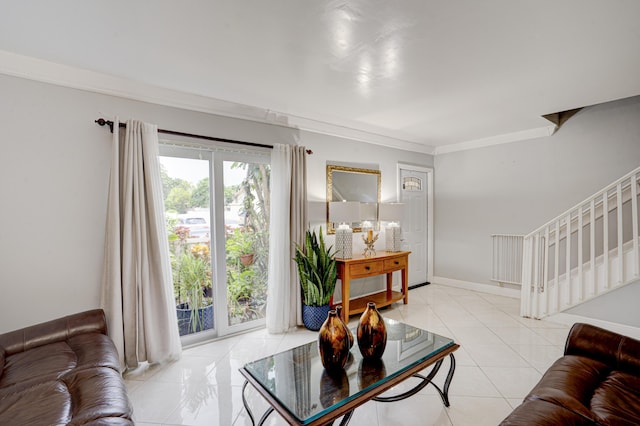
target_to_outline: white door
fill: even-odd
[[[402,230],[403,250],[411,251],[409,258],[409,285],[413,286],[427,283],[429,275],[428,266],[429,262],[428,225],[428,173],[417,168],[399,165],[400,190],[399,200],[405,204],[404,211],[404,219],[401,224]]]

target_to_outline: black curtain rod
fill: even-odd
[[[188,137],[212,141],[224,142],[245,145],[249,146],[266,148],[273,149],[273,146],[265,144],[227,139],[208,136],[188,133],[163,129],[158,129],[159,133]],[[114,122],[110,120],[105,120],[103,117],[95,120],[98,125],[103,126],[107,125],[110,129],[113,134]],[[119,123],[119,128],[126,128],[126,123]],[[311,150],[307,149],[306,154],[313,154]]]

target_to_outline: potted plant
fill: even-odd
[[[177,295],[177,311],[180,335],[188,334],[212,328],[213,324],[213,306],[207,294],[211,287],[211,270],[206,257],[196,249],[186,251],[179,256],[174,275],[175,294]]]
[[[337,277],[337,265],[330,247],[326,249],[321,226],[318,237],[313,230],[306,230],[304,247],[296,245],[295,261],[299,272],[303,298],[303,323],[308,329],[317,331],[326,319],[330,306],[330,301],[335,288]]]
[[[252,264],[254,259],[254,234],[248,229],[236,228],[227,240],[226,247],[228,253],[237,256],[240,260],[240,261],[244,266],[248,266]]]

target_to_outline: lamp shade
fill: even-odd
[[[360,202],[340,201],[337,202],[330,202],[329,211],[329,220],[334,223],[345,223],[349,224],[360,220]]]
[[[385,221],[400,221],[403,217],[404,207],[404,203],[382,203],[379,208],[380,212],[380,220]]]
[[[360,220],[367,221],[375,221],[377,218],[377,203],[360,203]]]

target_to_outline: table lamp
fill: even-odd
[[[385,242],[386,250],[392,252],[401,251],[401,230],[399,222],[403,215],[404,203],[382,203],[380,206],[380,221],[387,221],[388,223],[385,229]]]
[[[363,233],[367,233],[369,230],[374,231],[375,226],[374,225],[377,218],[377,203],[360,203],[360,212],[361,228]]]
[[[377,239],[378,235],[374,235],[374,224],[377,219],[377,203],[360,203],[360,213],[362,236],[363,241],[365,244],[365,249],[363,253],[364,257],[375,255],[374,244]]]
[[[351,223],[360,220],[360,202],[338,201],[336,202],[330,202],[329,209],[329,220],[334,223],[338,223],[335,236],[335,256],[339,258],[343,258],[347,259],[352,258],[352,234]]]

